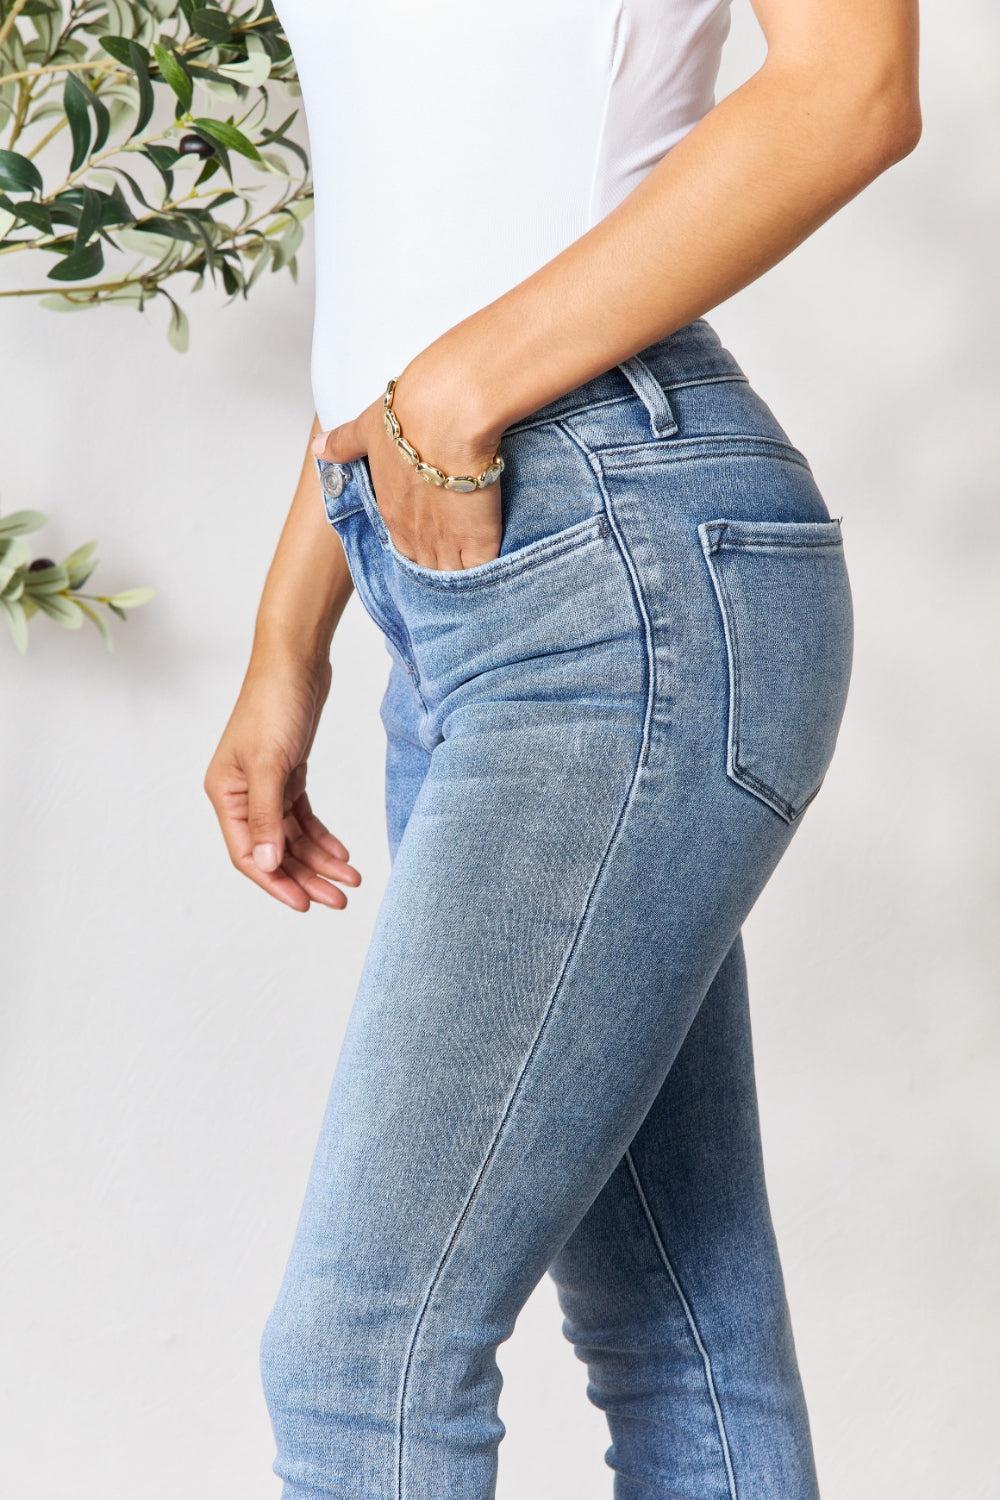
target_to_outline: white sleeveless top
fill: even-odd
[[[437,335],[522,280],[612,209],[711,106],[721,51],[729,25],[729,0],[491,0],[276,0],[301,79],[316,187],[316,302],[312,368],[315,404],[324,428],[347,420],[380,395],[388,379]]]

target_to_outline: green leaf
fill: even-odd
[[[85,280],[99,273],[104,267],[103,247],[98,239],[83,248],[76,249],[62,259],[48,273],[48,279],[71,281]]]
[[[154,259],[160,259],[174,249],[178,242],[173,237],[149,232],[145,229],[137,227],[117,231],[116,240],[120,247],[127,251]]]
[[[184,111],[190,110],[193,94],[193,83],[190,75],[179,58],[158,43],[153,45],[152,51],[164,79],[172,89]]]
[[[121,36],[109,35],[104,35],[98,38],[100,45],[112,58],[128,67],[132,67],[132,60],[129,48],[130,44],[129,39]]]
[[[73,298],[65,294],[60,293],[47,295],[41,298],[39,304],[49,310],[64,312],[82,310],[93,305],[93,298],[85,299]]]
[[[224,288],[229,296],[234,296],[242,289],[243,283],[240,275],[227,259],[223,259],[221,263],[221,270]]]
[[[174,179],[171,168],[178,155],[167,148],[150,145],[143,148],[142,154],[152,161],[163,181],[166,198],[173,197],[174,188]]]
[[[149,72],[149,53],[137,42],[130,40],[128,44],[130,63],[136,74],[139,91],[139,101],[137,118],[130,139],[133,139],[143,131],[151,118],[154,106],[154,93]]]
[[[90,113],[87,97],[88,91],[75,74],[69,73],[66,77],[63,94],[63,103],[73,142],[73,150],[70,165],[70,171],[75,173],[87,158],[91,142],[91,130]]]
[[[193,126],[214,145],[221,146],[227,150],[235,151],[253,161],[260,162],[260,154],[256,146],[234,125],[230,122],[198,117],[192,121]]]
[[[135,216],[130,207],[119,184],[115,182],[112,192],[102,197],[101,212],[101,227],[116,227],[129,225],[134,222]]]
[[[266,52],[262,50],[254,52],[244,60],[228,64],[220,64],[218,71],[226,78],[250,88],[259,87],[269,78],[271,67],[271,61]]]
[[[42,528],[47,521],[45,514],[35,510],[25,509],[0,517],[0,539],[33,532]]]
[[[0,548],[0,592],[10,597],[13,590],[15,598],[19,593],[19,587],[23,588],[22,574],[30,560],[30,555],[26,546],[19,537],[15,543],[13,539]]]
[[[176,246],[178,242],[165,234],[150,234],[146,229],[128,228],[119,230],[114,239],[123,251],[130,251],[134,255],[145,255],[152,260],[159,260]]]
[[[5,599],[0,599],[0,607],[4,611],[13,641],[18,650],[22,655],[26,651],[28,643],[28,631],[27,620],[24,608],[19,601],[9,601]]]
[[[31,570],[25,580],[27,592],[33,596],[46,595],[60,592],[69,586],[69,578],[66,570],[62,565],[54,564],[48,568]]]
[[[106,602],[117,609],[125,609],[137,607],[148,602],[155,596],[155,590],[147,586],[143,586],[129,590],[121,591],[109,597]]]
[[[213,156],[206,161],[195,182],[195,186],[199,187],[216,173],[220,168],[221,163],[218,156]]]
[[[46,234],[52,234],[52,220],[48,209],[42,204],[28,198],[17,203],[4,194],[0,194],[0,207],[12,214],[14,218]]]
[[[84,618],[78,601],[70,599],[63,594],[57,593],[50,595],[33,595],[32,599],[40,610],[66,628],[73,629],[80,629]]]
[[[153,211],[153,205],[148,201],[139,185],[133,176],[120,167],[115,167],[111,169],[119,176],[127,182],[138,203],[148,210]]]
[[[20,153],[5,149],[0,149],[0,188],[10,191],[21,192],[33,192],[42,190],[43,180],[37,168],[32,161]]]
[[[105,617],[83,600],[76,600],[77,605],[85,617],[91,621],[98,629],[109,651],[113,650],[113,640],[108,623]]]
[[[173,303],[167,332],[168,342],[178,352],[186,352],[189,345],[189,324],[186,314],[179,305]]]
[[[269,248],[265,241],[256,257],[254,266],[245,286],[245,292],[249,292],[265,271],[270,261]]]
[[[100,151],[107,141],[111,126],[111,119],[110,114],[101,98],[92,90],[88,89],[88,102],[94,115],[95,133],[91,149],[94,153]]]
[[[83,199],[80,218],[77,228],[76,245],[78,251],[88,244],[99,224],[101,216],[101,199],[97,192],[89,186],[85,186],[83,190]]]
[[[78,588],[80,584],[92,570],[95,564],[93,554],[97,546],[96,540],[92,540],[74,549],[64,560],[62,566],[66,571],[71,588]]]
[[[212,7],[200,7],[192,10],[189,16],[189,23],[193,31],[211,41],[222,42],[230,40],[232,36],[232,27],[228,18],[223,11]]]
[[[183,215],[178,212],[173,217],[154,215],[144,220],[142,229],[146,232],[192,243],[197,243],[199,236],[194,226],[195,222],[192,215]]]

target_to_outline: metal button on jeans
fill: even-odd
[[[338,498],[344,489],[346,478],[344,470],[340,465],[332,464],[324,469],[322,475],[322,487],[326,496],[332,499]]]

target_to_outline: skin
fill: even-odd
[[[404,433],[427,459],[451,474],[478,474],[490,462],[506,427],[712,309],[773,266],[874,179],[914,148],[920,136],[917,0],[756,0],[755,9],[768,45],[761,70],[708,114],[610,215],[524,281],[417,353],[398,378],[394,405]],[[352,588],[346,561],[318,497],[313,457],[345,462],[367,455],[378,504],[397,549],[427,567],[449,570],[474,566],[498,556],[502,534],[501,483],[467,496],[429,486],[401,461],[384,433],[381,392],[355,419],[327,433],[314,425],[295,495],[262,593],[250,663],[235,707],[204,782],[235,868],[294,910],[347,905],[343,889],[361,881],[342,843],[311,813],[305,791],[306,761],[330,686],[330,644]]]

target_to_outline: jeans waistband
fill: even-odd
[[[742,380],[746,378],[735,358],[724,348],[716,333],[705,320],[697,320],[543,407],[512,427],[512,431],[541,424],[591,407],[637,395],[647,408],[654,436],[669,436],[677,430],[666,394],[671,388],[719,380]]]

